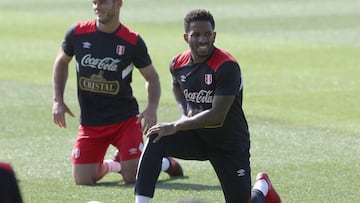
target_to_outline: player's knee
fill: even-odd
[[[126,184],[134,184],[136,180],[135,178],[127,179],[124,178],[125,185]]]
[[[123,176],[123,181],[127,184],[131,184],[135,183],[136,179],[136,175],[137,167],[139,159],[137,158],[135,159],[128,160],[121,162],[122,167],[121,172],[122,178]]]
[[[74,177],[74,181],[76,185],[93,185],[97,182],[96,181],[90,178],[84,178]]]
[[[123,181],[124,179],[125,184],[131,184],[135,183],[136,179],[137,178],[133,175],[131,176],[123,176]]]
[[[92,181],[75,181],[75,184],[78,185],[93,185],[97,183],[93,181]]]

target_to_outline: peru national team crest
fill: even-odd
[[[212,84],[212,74],[205,74],[205,79],[204,77],[205,84],[209,85]]]
[[[122,55],[125,53],[125,46],[121,45],[117,45],[116,49],[116,53],[121,56]]]

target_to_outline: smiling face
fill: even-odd
[[[184,39],[189,45],[192,55],[193,60],[195,63],[199,63],[204,61],[209,57],[212,52],[214,48],[214,44],[216,35],[216,32],[214,32],[212,25],[209,21],[194,21],[189,24],[189,28],[187,33],[184,34]]]
[[[117,1],[113,0],[94,0],[92,1],[93,7],[93,9],[95,13],[98,23],[104,24],[108,24],[112,22],[113,21],[118,19],[118,14]]]

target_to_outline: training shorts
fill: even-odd
[[[87,126],[81,125],[79,126],[78,135],[73,148],[72,155],[72,163],[79,164],[102,163],[104,159],[106,153],[109,146],[112,145],[118,149],[118,158],[122,161],[134,159],[140,157],[143,146],[143,141],[141,127],[141,123],[136,123],[138,116],[134,116],[128,119],[111,125],[101,126]]]

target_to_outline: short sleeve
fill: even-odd
[[[224,63],[223,63],[216,72],[216,82],[215,95],[239,95],[242,88],[242,79],[241,74],[240,67],[237,62],[229,61]]]
[[[67,54],[69,56],[74,56],[74,48],[73,44],[74,32],[76,25],[72,25],[67,31],[63,42],[62,43],[62,48],[66,55]]]
[[[136,52],[133,61],[134,65],[138,68],[142,68],[147,66],[151,64],[152,62],[150,55],[148,54],[148,50],[146,45],[143,39],[139,36],[136,48]]]

